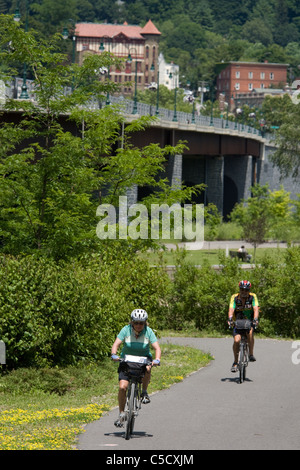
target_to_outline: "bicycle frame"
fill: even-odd
[[[138,415],[139,411],[141,408],[141,383],[142,377],[138,378],[133,378],[131,377],[129,382],[126,399],[125,410],[124,408],[125,416],[125,440],[131,439],[130,438],[133,433],[134,426],[135,420]]]
[[[145,373],[146,366],[151,364],[148,358],[137,357],[135,362],[145,365],[144,371],[142,369],[140,374],[135,374],[131,373],[129,367],[128,372],[129,382],[126,395],[126,400],[124,412],[125,414],[125,439],[129,440],[133,432],[135,420],[141,408],[141,404],[142,380]],[[123,362],[132,362],[133,356],[127,356],[131,359],[124,360]]]

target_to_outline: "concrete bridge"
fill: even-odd
[[[297,195],[300,191],[300,184],[290,179],[280,180],[279,171],[272,166],[269,156],[275,149],[270,135],[262,136],[257,129],[224,119],[178,112],[174,116],[174,111],[161,108],[157,110],[152,106],[137,102],[137,112],[133,115],[133,101],[118,98],[111,96],[109,102],[119,104],[128,122],[142,115],[152,115],[157,114],[157,121],[144,131],[136,132],[132,138],[132,143],[139,147],[152,143],[157,143],[162,146],[169,145],[174,145],[180,141],[185,141],[188,148],[182,155],[169,156],[164,176],[167,176],[172,186],[182,182],[188,186],[203,183],[207,185],[206,191],[200,195],[195,202],[207,204],[211,202],[216,205],[221,214],[225,217],[229,214],[236,203],[250,196],[250,188],[256,182],[263,184],[268,183],[271,190],[278,189],[282,186],[291,193],[291,197],[296,199]],[[128,190],[129,204],[133,204],[151,192],[151,187],[145,188],[133,187]],[[17,122],[20,117],[17,113],[4,113],[0,119]],[[95,103],[94,107],[99,109],[99,104]],[[65,122],[66,127],[71,126]]]
[[[271,190],[279,189],[281,185],[291,193],[291,197],[296,199],[300,189],[300,184],[289,178],[281,180],[279,171],[270,163],[269,156],[274,152],[275,147],[270,134],[263,135],[255,128],[224,119],[214,118],[207,116],[194,116],[184,113],[178,113],[174,122],[174,112],[169,110],[159,110],[159,119],[149,128],[142,132],[136,133],[132,139],[132,143],[139,147],[152,143],[157,143],[161,145],[174,145],[180,141],[186,141],[188,149],[181,155],[169,157],[165,175],[169,178],[171,185],[176,185],[176,182],[182,182],[188,186],[203,183],[207,184],[207,189],[195,202],[207,204],[210,202],[216,205],[221,214],[225,217],[229,214],[236,203],[251,196],[251,187],[254,183],[269,184]],[[150,192],[151,188],[136,188],[129,190],[130,203],[134,203]],[[153,114],[153,109],[149,106],[138,103],[138,114]],[[133,118],[129,102],[124,110],[129,120]]]

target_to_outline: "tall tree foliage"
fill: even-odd
[[[143,118],[127,125],[118,109],[110,107],[99,109],[98,104],[105,96],[107,92],[115,89],[114,82],[98,80],[103,68],[119,61],[108,53],[88,56],[81,67],[76,64],[68,65],[65,56],[55,52],[57,43],[60,39],[57,35],[49,42],[38,40],[33,33],[26,32],[9,17],[0,16],[1,43],[3,48],[1,59],[9,63],[25,61],[35,80],[35,101],[9,102],[6,107],[20,113],[20,122],[16,124],[2,122],[0,129],[1,146],[0,153],[0,223],[2,250],[11,253],[28,252],[38,250],[57,259],[79,254],[97,243],[96,232],[96,209],[100,203],[107,202],[117,205],[119,195],[123,195],[130,186],[150,184],[165,187],[154,177],[163,170],[166,157],[169,153],[181,151],[181,146],[162,149],[157,145],[152,144],[141,149],[133,147],[129,138],[132,132],[144,129],[152,119]],[[66,130],[62,117],[67,115],[77,133]],[[120,144],[120,126],[124,124],[124,133]],[[72,92],[62,93],[68,85]]]

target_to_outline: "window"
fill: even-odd
[[[260,78],[263,79],[265,79],[265,72],[261,72],[260,74]]]
[[[253,84],[251,83],[248,84],[248,89],[251,90],[253,89]]]
[[[238,78],[240,78],[240,71],[236,71],[235,73],[235,77]]]
[[[248,77],[249,79],[253,79],[253,72],[251,71],[248,72]]]
[[[240,83],[236,83],[235,86],[235,90],[240,90]]]
[[[274,74],[272,71],[270,74],[270,79],[273,80],[274,78]]]

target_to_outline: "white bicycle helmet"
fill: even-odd
[[[132,311],[131,316],[131,321],[142,321],[146,322],[148,315],[146,311],[142,309],[136,309]]]

